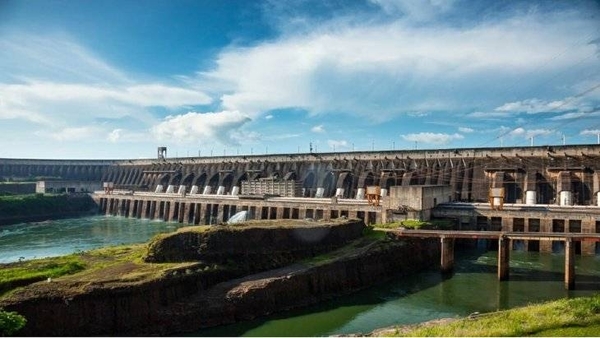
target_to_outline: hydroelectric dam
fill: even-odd
[[[251,219],[305,219],[326,220],[339,217],[360,218],[369,224],[409,219],[429,220],[433,218],[453,219],[458,230],[558,233],[600,233],[600,145],[549,146],[341,152],[201,157],[167,157],[165,147],[158,148],[157,158],[121,160],[70,160],[0,159],[0,181],[37,181],[37,192],[89,192],[97,203],[100,213],[130,217],[156,219],[191,224],[221,224],[238,212],[247,211]],[[560,249],[554,241],[531,241],[516,243],[530,251],[552,252]],[[578,254],[593,255],[600,250],[596,242],[577,242],[574,249]]]

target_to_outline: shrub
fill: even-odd
[[[11,336],[23,327],[26,323],[26,319],[21,315],[15,312],[11,312],[5,311],[0,308],[0,336]]]

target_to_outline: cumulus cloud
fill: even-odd
[[[455,140],[460,140],[464,138],[461,134],[449,134],[439,133],[424,132],[420,133],[416,133],[404,135],[401,135],[402,138],[407,141],[420,143],[429,144],[441,145],[448,144]]]
[[[204,113],[190,112],[186,114],[171,116],[166,117],[163,121],[151,128],[151,132],[160,140],[172,140],[180,142],[207,141],[218,141],[224,144],[238,145],[239,136],[239,128],[251,120],[248,116],[237,111],[221,111]]]
[[[313,127],[312,126],[311,131],[314,133],[325,133],[326,131],[323,125],[318,125]]]
[[[274,116],[270,114],[268,115],[266,115],[265,118],[267,120],[269,120],[273,118]]]
[[[573,45],[573,37],[579,37],[582,30],[594,29],[590,21],[585,21],[568,11],[559,13],[531,13],[505,16],[498,19],[465,26],[440,25],[414,25],[402,20],[350,24],[339,22],[316,26],[312,31],[286,35],[248,47],[232,46],[218,55],[215,69],[199,73],[201,83],[226,91],[220,98],[224,109],[243,111],[251,116],[274,109],[301,108],[313,114],[340,112],[368,117],[379,122],[401,113],[461,109],[476,100],[490,102],[490,111],[495,104],[502,113],[522,108],[533,113],[557,106],[560,102],[521,101],[503,104],[504,98],[498,95],[500,89],[506,90],[506,76],[517,77],[538,76],[539,65],[547,63],[549,55],[560,55],[546,65],[545,72],[555,72],[570,68],[575,64],[582,69],[593,68],[595,47],[590,45]],[[402,7],[411,8],[415,6],[387,1],[377,1],[383,8]],[[529,80],[516,82],[513,89],[517,91],[529,84]],[[481,92],[481,84],[485,81],[488,91]],[[562,53],[566,45],[572,47],[569,53]]]
[[[470,133],[474,132],[474,129],[466,127],[459,127],[458,130],[462,133]]]

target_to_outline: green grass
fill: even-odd
[[[53,278],[76,273],[85,269],[85,263],[78,257],[74,255],[30,261],[18,264],[9,264],[0,270],[0,294],[13,288],[29,284],[49,278]]]
[[[548,336],[597,336],[600,332],[600,294],[592,297],[584,297],[560,300],[503,311],[486,314],[471,318],[465,318],[438,325],[419,325],[409,328],[399,328],[394,336],[529,336],[533,335]]]
[[[427,221],[423,221],[412,219],[406,220],[383,224],[376,224],[372,225],[376,228],[393,229],[402,227],[408,229],[437,229],[448,230],[453,228],[453,221],[450,220],[438,219]]]

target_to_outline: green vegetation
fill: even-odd
[[[433,229],[448,230],[452,229],[454,224],[452,220],[448,220],[438,219],[427,221],[423,221],[411,219],[400,221],[390,223],[382,224],[374,224],[374,228],[392,229],[396,229],[402,227],[407,229],[411,229],[415,230],[420,229]]]
[[[451,321],[446,323],[433,325],[428,323],[402,328],[398,328],[392,336],[529,336],[533,335],[540,336],[597,336],[600,328],[600,294],[592,297],[585,297],[559,300],[525,307],[485,314]]]
[[[84,211],[94,210],[97,208],[93,200],[88,195],[80,196],[71,196],[66,194],[58,195],[30,194],[32,195],[22,195],[0,196],[0,215],[11,217],[27,217],[39,215],[47,215],[61,213],[76,213]]]
[[[0,307],[0,336],[11,336],[23,327],[26,323],[26,319],[21,315],[15,312],[11,312],[5,311]]]
[[[37,260],[32,260],[17,264],[9,264],[2,268],[0,275],[0,294],[11,289],[21,286],[44,280],[48,278],[54,278],[75,273],[85,269],[85,263],[77,255],[70,255],[53,258]]]

